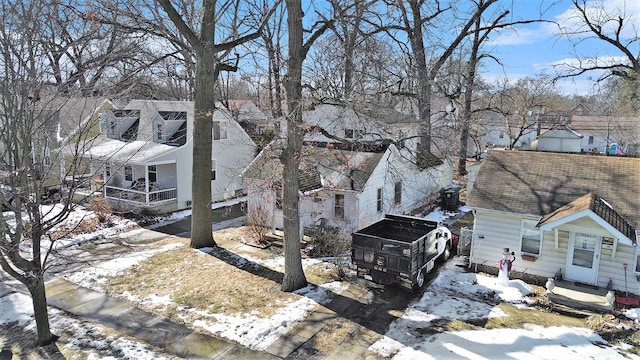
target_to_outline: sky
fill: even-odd
[[[489,79],[508,76],[510,80],[541,73],[555,75],[559,64],[576,64],[576,50],[584,58],[592,58],[596,56],[601,60],[620,58],[623,54],[603,41],[586,40],[582,38],[576,49],[567,39],[559,37],[559,25],[548,23],[534,23],[536,24],[519,25],[513,30],[501,31],[491,36],[487,45],[503,63],[504,67],[486,63],[482,76]],[[511,0],[511,12],[512,20],[517,20],[543,13],[545,19],[557,22],[566,28],[576,28],[574,8],[571,0]],[[587,0],[587,8],[595,9],[603,4],[609,14],[624,15],[626,26],[621,34],[623,39],[637,39],[638,34],[633,31],[633,26],[640,32],[640,0],[603,0],[599,1]],[[564,95],[587,95],[593,93],[595,89],[593,83],[589,78],[595,79],[602,74],[593,72],[574,79],[559,82],[558,88]],[[629,47],[637,57],[640,52],[640,43],[636,40]]]
[[[527,296],[533,290],[521,280],[511,280],[508,287],[501,285],[497,278],[463,271],[463,257],[455,257],[446,263],[424,293],[410,304],[401,316],[389,326],[384,336],[370,346],[368,351],[397,360],[467,359],[472,360],[499,359],[599,359],[604,360],[623,359],[640,360],[638,356],[623,357],[619,352],[620,348],[609,344],[601,337],[589,329],[563,326],[543,327],[532,325],[519,329],[470,330],[453,332],[438,330],[439,322],[451,320],[469,321],[509,316],[495,305],[496,301],[509,303],[519,307],[530,307],[530,300]],[[220,337],[236,341],[246,347],[257,350],[266,348],[307,316],[317,305],[326,303],[346,289],[347,283],[335,281],[317,286],[309,286],[295,292],[299,298],[276,305],[280,308],[269,318],[260,318],[251,314],[205,314],[211,321],[198,320],[191,325]],[[146,344],[103,333],[90,322],[78,317],[69,316],[60,310],[52,309],[50,315],[52,330],[72,328],[75,334],[73,341],[65,345],[87,355],[89,359],[121,360],[134,358],[144,360],[169,358],[164,354],[154,352]],[[151,248],[135,247],[131,254],[68,274],[67,280],[103,292],[107,277],[123,271],[156,254],[182,245],[170,244]],[[0,325],[16,323],[28,329],[35,329],[33,313],[28,296],[15,292],[3,292],[4,296],[0,297]],[[284,257],[274,254],[272,258],[258,259],[242,254],[244,259],[281,272],[284,265]],[[140,299],[128,293],[129,300],[137,303],[164,306],[175,301],[161,294]],[[121,237],[136,236],[142,229],[135,229],[107,235]],[[640,317],[640,309],[629,309],[624,314],[637,322]],[[90,233],[69,240],[66,244],[91,241]],[[88,211],[79,209],[70,219],[93,215]],[[433,221],[448,215],[438,210],[428,215]],[[124,220],[116,229],[128,229],[130,224]],[[304,268],[320,260],[304,259]],[[195,310],[182,308],[185,314]],[[185,217],[189,212],[179,212]],[[105,233],[93,234],[102,237]]]

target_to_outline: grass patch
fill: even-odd
[[[212,313],[223,313],[229,315],[249,313],[262,317],[270,317],[280,304],[295,300],[298,295],[281,292],[279,283],[239,268],[214,256],[192,249],[187,246],[182,247],[157,254],[143,261],[137,266],[111,279],[106,289],[108,293],[119,295],[126,293],[132,294],[137,300],[152,299],[160,294],[170,299],[173,304],[161,301],[143,301],[141,305],[149,310],[162,314],[176,320],[179,312],[176,306]]]
[[[527,308],[523,309],[506,303],[501,303],[496,306],[507,314],[507,316],[501,317],[467,321],[455,320],[443,325],[446,331],[476,330],[485,329],[499,329],[504,328],[519,329],[524,328],[524,324],[532,324],[547,327],[561,325],[571,327],[587,327],[587,323],[585,320],[569,316]]]
[[[318,352],[325,354],[330,353],[339,344],[341,344],[347,340],[358,328],[357,324],[344,318],[336,318],[327,321],[325,326],[311,339],[311,344]]]

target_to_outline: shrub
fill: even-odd
[[[105,198],[101,197],[94,197],[91,201],[89,208],[96,214],[100,223],[104,222],[110,217],[112,213],[112,209],[109,203]]]
[[[308,230],[312,242],[307,247],[309,256],[314,257],[330,257],[334,259],[335,269],[334,276],[339,279],[345,279],[349,260],[345,256],[348,252],[350,248],[350,243],[349,239],[343,232],[341,228],[330,226],[318,226]]]
[[[266,236],[269,231],[269,223],[271,219],[270,213],[266,211],[265,207],[259,206],[247,213],[247,225],[249,230],[250,236],[253,240],[259,244],[263,244],[267,243]]]

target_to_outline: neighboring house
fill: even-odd
[[[385,213],[405,214],[428,203],[431,196],[437,196],[440,190],[452,181],[452,166],[447,162],[439,162],[426,170],[421,170],[410,161],[404,158],[394,145],[390,145],[384,152],[369,152],[353,151],[322,147],[304,146],[299,172],[300,176],[300,200],[299,204],[301,228],[307,228],[319,225],[325,225],[337,227],[343,230],[345,236],[382,218]],[[276,141],[264,149],[246,170],[243,177],[247,185],[247,214],[249,220],[276,228],[282,228],[283,224],[282,201],[282,167],[279,157],[282,150],[281,141]]]
[[[99,132],[88,129],[85,125],[89,123],[96,111],[106,111],[113,106],[112,102],[106,98],[94,97],[77,97],[43,96],[35,103],[33,117],[39,121],[38,126],[33,126],[34,132],[30,136],[30,155],[35,172],[29,174],[30,179],[38,181],[42,198],[56,198],[67,177],[72,177],[68,169],[64,169],[64,159],[59,153],[63,146],[72,141],[79,131],[84,131],[83,137],[87,138],[94,137]]]
[[[361,104],[357,110],[338,104],[325,103],[316,105],[311,109],[303,112],[303,123],[308,126],[310,130],[305,136],[304,141],[309,144],[331,144],[348,150],[359,151],[379,151],[385,149],[389,143],[394,143],[405,158],[415,159],[419,130],[419,123],[414,116],[396,111],[392,109],[373,106],[369,104]],[[281,119],[281,135],[283,138],[287,130],[285,119]]]
[[[640,141],[640,118],[631,116],[618,116],[612,115],[610,111],[599,113],[589,110],[584,104],[580,104],[572,110],[570,118],[570,124],[572,128],[584,136],[581,142],[581,150],[584,152],[596,152],[605,153],[611,144],[617,144],[622,147],[626,144]]]
[[[629,292],[640,293],[640,247],[638,243],[640,230],[640,159],[634,158],[521,151],[489,151],[481,165],[467,199],[467,205],[473,208],[475,216],[470,262],[477,267],[495,270],[504,247],[516,252],[513,271],[520,276],[530,276],[539,281],[561,272],[564,279],[606,288],[610,281],[614,289],[624,291],[626,275]]]
[[[274,120],[271,116],[267,115],[250,100],[228,100],[228,106],[229,110],[235,121],[237,121],[254,140],[255,141],[268,132],[273,132],[278,133],[280,124]]]
[[[133,100],[123,108],[114,108],[103,114],[99,119],[101,134],[85,144],[88,150],[81,156],[90,162],[90,174],[94,179],[94,188],[102,191],[113,207],[123,211],[143,211],[151,213],[162,213],[188,208],[192,201],[191,187],[192,175],[193,132],[194,106],[192,102],[176,101]],[[239,174],[251,161],[255,154],[255,144],[226,109],[218,109],[213,115],[212,148],[211,161],[212,201],[220,201],[245,193]]]
[[[431,152],[437,156],[445,157],[459,152],[459,118],[461,111],[448,98],[433,94],[431,98],[430,117],[431,143]],[[411,116],[417,121],[422,122],[419,112],[417,100],[414,98],[405,98],[399,102],[394,106],[394,110]],[[473,155],[479,152],[473,138],[469,142],[469,154]]]
[[[531,146],[532,150],[543,151],[558,152],[581,153],[581,143],[583,136],[572,128],[566,125],[554,125],[549,129],[541,133],[536,140],[532,142]]]

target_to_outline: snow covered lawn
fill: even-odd
[[[510,316],[500,304],[506,304],[526,308],[530,306],[530,286],[520,281],[511,281],[508,288],[497,284],[496,278],[466,272],[455,263],[460,259],[455,258],[443,266],[438,276],[419,299],[409,305],[401,317],[389,326],[385,335],[369,347],[366,356],[400,359],[579,359],[591,358],[608,359],[640,358],[630,353],[620,354],[623,348],[611,346],[600,336],[587,328],[574,326],[527,324],[514,328],[446,330],[445,324],[457,321],[482,324],[493,319]],[[170,292],[143,293],[123,292],[120,294],[142,307],[158,310],[170,309],[189,326],[235,341],[249,348],[262,351],[308,315],[317,305],[331,301],[333,294],[340,294],[350,283],[333,281],[315,281],[319,286],[312,285],[284,297],[274,296],[267,309],[254,309],[243,312],[225,311],[213,306],[186,306]],[[74,354],[91,359],[163,359],[172,357],[155,351],[146,345],[122,336],[114,331],[52,309],[50,315],[53,332],[63,335],[56,348],[68,358]],[[205,259],[201,264],[186,256],[187,265],[196,266],[192,274],[197,280],[205,266],[220,266],[219,254],[212,256],[203,251],[188,249],[178,241],[169,241],[145,246],[132,246],[130,254],[119,254],[116,258],[76,269],[62,276],[80,285],[103,291],[114,281],[124,276],[131,276],[145,264],[161,256],[178,250]],[[27,296],[0,289],[0,343],[0,350],[15,346],[15,334],[24,334],[35,329],[30,301]],[[284,260],[280,255],[256,257],[244,252],[231,261],[227,259],[225,266],[242,269],[253,267],[282,273]],[[61,242],[61,250],[96,238],[138,236],[141,229],[118,234],[117,229],[131,229],[129,222],[115,225],[110,234],[103,229],[99,234],[88,234]],[[304,260],[306,271],[320,272],[328,268],[317,260]],[[627,316],[637,322],[639,309],[627,311]],[[229,273],[227,269],[216,273],[221,283]],[[143,288],[149,278],[141,278],[139,287]],[[255,281],[274,281],[258,276]],[[277,286],[269,285],[273,290],[278,293]],[[234,292],[238,288],[230,288],[224,291]],[[29,349],[22,349],[21,354],[27,354]],[[230,250],[228,256],[232,259],[234,255]],[[32,353],[30,358],[40,358]]]

